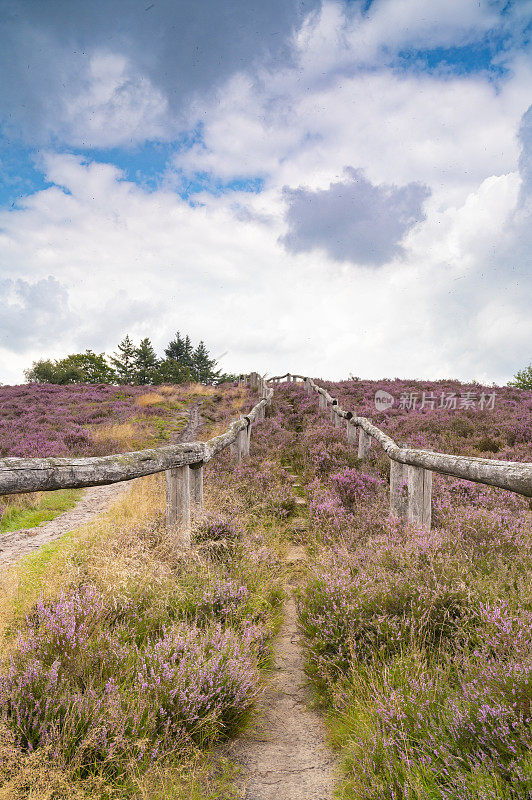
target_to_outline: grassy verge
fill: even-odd
[[[41,492],[29,495],[22,495],[9,498],[10,502],[4,510],[0,518],[0,534],[24,528],[31,528],[53,519],[60,514],[73,508],[82,495],[82,490],[58,490],[53,492]]]

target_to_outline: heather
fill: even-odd
[[[485,386],[475,383],[468,384],[453,380],[430,381],[398,380],[357,380],[334,383],[319,381],[345,409],[353,410],[357,415],[369,417],[382,429],[398,440],[419,448],[436,449],[442,452],[518,461],[530,461],[530,443],[532,439],[532,391],[513,387]],[[377,391],[385,391],[394,398],[394,404],[389,409],[377,411],[374,400]]]
[[[299,620],[305,651],[307,674],[329,718],[332,739],[343,752],[346,779],[338,795],[363,800],[382,798],[529,798],[532,787],[530,748],[532,729],[532,647],[530,643],[532,596],[532,530],[529,501],[512,493],[441,476],[434,476],[432,531],[418,530],[388,516],[388,460],[375,442],[368,458],[360,462],[343,429],[334,429],[325,415],[317,415],[317,401],[295,386],[281,388],[276,405],[283,410],[289,428],[277,452],[300,473],[309,508],[308,544],[312,557],[299,597]],[[325,385],[345,409],[370,418],[402,443],[449,452],[517,460],[530,460],[532,394],[511,388],[496,388],[495,408],[399,408],[377,413],[372,400],[378,387],[398,398],[415,393],[493,393],[494,387],[468,386],[448,381],[434,383],[357,381]]]
[[[208,615],[203,611],[203,625],[175,621],[155,636],[146,638],[142,618],[135,608],[109,609],[102,594],[86,585],[52,603],[39,602],[26,632],[21,634],[7,669],[0,681],[0,706],[5,723],[15,728],[15,744],[29,752],[37,747],[50,746],[59,765],[65,767],[73,763],[80,774],[99,766],[113,775],[122,771],[128,759],[149,760],[184,747],[189,740],[203,744],[222,734],[230,733],[247,714],[259,689],[257,671],[250,648],[230,627],[223,628],[218,620],[226,619],[222,610],[211,605]]]
[[[79,385],[63,386],[47,384],[29,384],[20,386],[0,387],[0,457],[15,456],[21,457],[82,456],[102,455],[122,450],[119,437],[120,427],[131,422],[136,429],[132,444],[157,440],[157,417],[168,417],[177,406],[175,398],[172,403],[164,403],[164,397],[160,397],[157,405],[141,405],[137,401],[148,393],[145,387],[100,385],[96,386]],[[111,427],[111,436],[101,437],[102,428]]]

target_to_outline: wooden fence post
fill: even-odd
[[[250,439],[251,425],[246,426],[248,427],[239,431],[238,437],[239,461],[248,456],[249,454],[249,445]]]
[[[333,411],[334,423],[334,427],[337,428],[341,428],[342,424],[342,418],[337,414]]]
[[[371,445],[371,436],[365,432],[363,428],[360,428],[359,434],[358,453],[358,458],[364,458],[368,453],[370,449]]]
[[[348,443],[352,444],[356,443],[357,437],[357,430],[355,426],[351,424],[349,420],[346,420],[347,437]]]
[[[432,471],[420,467],[408,466],[408,500],[407,517],[408,521],[420,527],[431,529],[431,503],[432,481]]]
[[[185,548],[190,548],[190,534],[191,520],[190,497],[190,471],[188,465],[166,470],[166,516],[167,528],[178,527],[180,531],[180,545]]]
[[[407,499],[407,491],[404,486],[408,483],[408,466],[390,459],[390,503],[389,505],[390,515],[399,518],[406,518],[408,502]]]
[[[199,463],[190,465],[191,498],[194,505],[200,508],[203,506],[203,463]]]

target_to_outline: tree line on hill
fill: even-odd
[[[116,353],[109,357],[104,353],[96,353],[89,349],[82,353],[75,353],[58,360],[44,359],[33,362],[32,367],[24,372],[26,381],[32,383],[72,384],[101,384],[153,385],[172,383],[198,382],[204,384],[214,384],[233,379],[232,375],[222,374],[221,370],[216,370],[216,360],[211,357],[203,341],[194,348],[188,335],[182,337],[178,331],[164,350],[165,358],[158,358],[149,338],[143,338],[137,347],[127,334],[119,344]]]

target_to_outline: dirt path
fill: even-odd
[[[294,579],[285,587],[289,596],[285,604],[283,624],[276,642],[276,671],[258,707],[258,719],[252,731],[228,745],[227,755],[241,765],[244,775],[242,788],[244,800],[332,800],[336,774],[336,758],[325,743],[326,733],[324,724],[318,713],[309,708],[310,697],[305,685],[302,650],[298,640],[296,604],[293,593]],[[293,573],[297,575],[297,566],[306,560],[305,547],[290,545],[287,563],[294,568]]]
[[[97,515],[107,510],[110,505],[124,492],[128,489],[128,483],[121,483],[106,486],[92,487],[85,490],[82,498],[76,504],[74,508],[59,515],[51,521],[29,529],[22,529],[0,535],[0,569],[15,561],[20,557],[29,553],[58,538],[63,534],[87,523]]]
[[[64,534],[89,522],[98,515],[106,511],[118,497],[129,489],[130,482],[122,482],[115,484],[87,488],[74,508],[57,516],[51,521],[29,529],[22,529],[8,533],[0,534],[0,570],[18,559],[59,538]],[[195,439],[202,421],[199,410],[201,403],[196,403],[190,409],[187,425],[170,439],[174,443],[191,441]]]
[[[203,422],[200,412],[201,405],[203,404],[199,401],[190,406],[188,410],[188,420],[186,426],[179,432],[172,434],[170,441],[171,444],[186,442],[191,442],[195,440]]]

